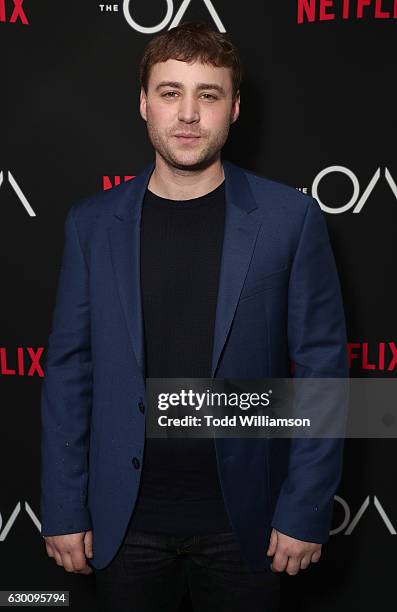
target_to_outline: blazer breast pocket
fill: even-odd
[[[289,278],[289,267],[285,267],[270,273],[245,285],[240,296],[240,302],[250,298],[268,290],[278,288],[287,285]]]

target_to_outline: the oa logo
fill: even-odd
[[[362,209],[380,178],[381,174],[381,168],[377,169],[364,191],[360,195],[360,184],[356,175],[348,168],[338,165],[324,168],[316,177],[312,186],[312,195],[318,202],[323,211],[332,214],[338,214],[343,213],[352,208],[352,213],[359,213]],[[318,188],[321,181],[325,176],[334,172],[344,173],[351,181],[353,188],[353,193],[351,198],[347,203],[337,207],[329,207],[321,201],[318,195]],[[391,189],[397,200],[397,186],[392,176],[387,167],[385,169],[385,178]]]
[[[143,34],[152,34],[160,31],[168,25],[172,17],[174,10],[173,0],[166,0],[166,13],[162,21],[156,25],[149,27],[145,27],[137,23],[132,16],[133,0],[123,0],[123,10],[124,16],[128,24],[134,29]],[[211,1],[212,0],[203,0],[216,26],[220,32],[226,32],[226,31]],[[176,13],[168,29],[170,29],[178,25],[181,19],[192,0],[184,0]]]
[[[3,518],[0,512],[0,542],[4,542],[9,534],[9,533],[21,511],[21,503],[19,500],[6,522],[3,523]],[[26,500],[24,503],[24,509],[40,533],[41,531],[41,524],[35,513],[32,509],[29,503]]]
[[[341,505],[344,513],[343,519],[340,525],[330,531],[330,535],[335,535],[342,532],[346,535],[351,535],[364,514],[372,504],[382,520],[385,526],[391,535],[397,535],[397,531],[376,495],[371,503],[369,494],[365,499],[356,513],[352,518],[350,508],[347,502],[342,498],[336,495],[335,495],[333,499]]]
[[[30,205],[22,190],[14,177],[10,171],[7,171],[7,177],[9,182],[14,191],[25,208],[30,216],[36,216],[36,214]],[[4,178],[4,174],[2,170],[0,172],[0,187],[2,186]]]

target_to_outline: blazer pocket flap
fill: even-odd
[[[250,297],[255,294],[267,289],[271,289],[279,286],[283,286],[288,280],[289,276],[289,267],[284,267],[284,268],[276,270],[273,272],[269,273],[264,276],[251,281],[247,284],[245,284],[242,292],[240,296],[240,300]]]

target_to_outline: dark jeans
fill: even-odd
[[[185,537],[128,530],[120,549],[110,564],[103,569],[95,570],[99,610],[116,612],[178,612],[185,594],[189,590],[194,612],[274,612],[279,610],[280,575],[269,569],[253,571],[246,567],[241,557],[238,542],[232,533]]]

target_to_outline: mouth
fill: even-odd
[[[174,136],[181,142],[195,142],[199,140],[200,138],[200,136],[180,134],[179,136],[179,134]]]

